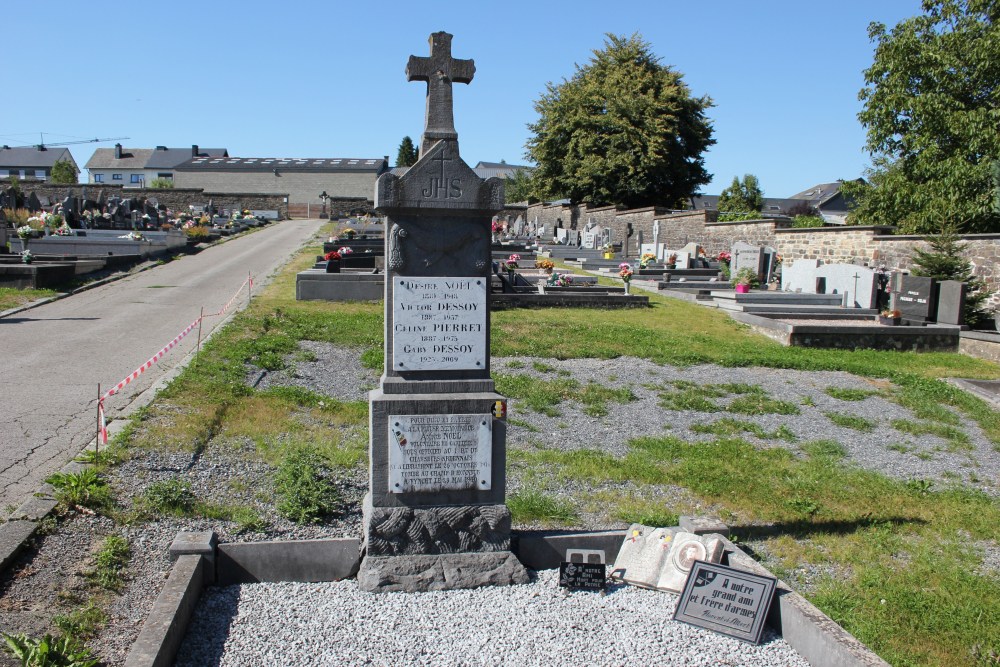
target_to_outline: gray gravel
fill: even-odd
[[[607,595],[584,592],[566,593],[557,586],[558,572],[543,570],[531,584],[447,592],[370,594],[359,591],[354,580],[319,584],[259,584],[210,590],[204,597],[177,660],[178,667],[280,665],[417,665],[615,666],[628,664],[802,666],[808,664],[782,639],[768,633],[762,645],[756,646],[671,620],[678,596],[621,585],[611,586]]]

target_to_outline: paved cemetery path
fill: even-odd
[[[206,314],[220,311],[252,272],[256,290],[320,229],[320,220],[292,220],[279,223],[129,277],[0,320],[0,517],[6,517],[33,493],[48,475],[62,467],[93,439],[96,429],[97,384],[101,382],[104,392],[138,368],[198,318],[202,306]],[[196,329],[134,382],[105,403],[109,418],[121,416],[136,396],[180,364],[197,345]],[[219,325],[223,317],[206,317],[203,323],[203,336]],[[246,306],[248,292],[244,289],[230,311]]]

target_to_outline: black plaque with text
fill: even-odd
[[[674,615],[674,620],[719,632],[750,643],[759,644],[765,622],[774,597],[776,579],[746,572],[718,564],[696,561],[691,570]]]
[[[606,587],[607,577],[605,563],[591,563],[569,562],[563,561],[560,566],[560,572],[559,585],[572,590],[604,591]]]
[[[937,282],[932,278],[915,276],[907,274],[899,275],[895,309],[900,310],[904,319],[923,322],[932,319],[937,307]]]

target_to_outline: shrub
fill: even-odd
[[[153,189],[174,189],[174,183],[172,179],[162,178],[155,178],[149,182],[149,187]]]
[[[793,218],[792,225],[793,228],[811,228],[822,227],[825,225],[825,221],[820,217],[816,215],[797,215]]]
[[[146,489],[142,496],[142,504],[149,509],[161,513],[176,516],[185,516],[190,514],[194,509],[196,497],[192,491],[189,482],[176,478],[153,483]]]
[[[340,495],[330,480],[331,472],[326,462],[316,449],[311,447],[301,447],[292,451],[279,465],[275,477],[275,486],[279,500],[277,508],[281,515],[296,523],[302,524],[317,523],[335,512],[340,501]]]

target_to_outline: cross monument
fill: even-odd
[[[446,139],[457,140],[457,132],[454,126],[452,82],[469,84],[475,75],[475,65],[473,59],[454,59],[451,55],[451,47],[452,35],[445,32],[435,32],[430,37],[430,57],[410,56],[406,69],[407,81],[427,81],[425,127],[421,143],[420,156],[437,140]]]

